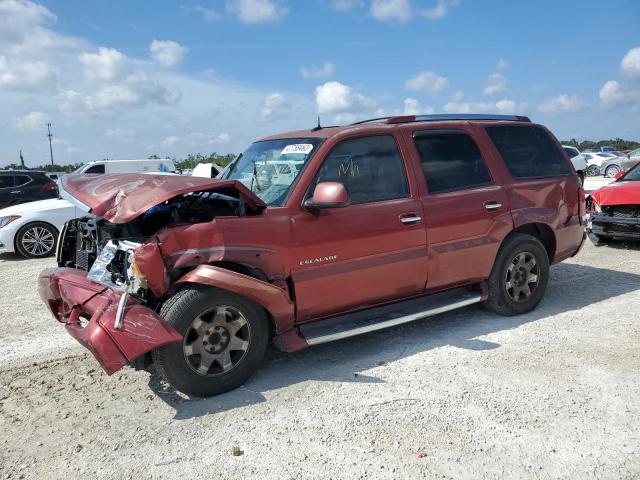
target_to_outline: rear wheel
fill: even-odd
[[[611,165],[606,168],[605,172],[605,176],[608,178],[615,178],[617,174],[621,171],[620,167],[616,165]]]
[[[488,282],[489,297],[485,304],[488,309],[503,315],[512,315],[525,313],[535,308],[542,298],[548,284],[549,270],[549,260],[547,252],[544,247],[538,239],[528,234],[513,234],[504,243],[499,251],[490,276]]]
[[[58,233],[53,226],[43,222],[34,222],[24,226],[17,232],[15,242],[16,249],[22,255],[28,258],[43,258],[52,255],[55,251]]]
[[[587,168],[587,176],[596,176],[600,175],[600,168],[596,165],[589,165]]]
[[[259,366],[266,350],[269,332],[267,316],[261,307],[236,294],[211,287],[191,286],[179,291],[162,306],[160,315],[183,335],[183,341],[159,348],[152,353],[153,362],[161,376],[178,391],[197,396],[211,396],[231,390],[243,384]]]

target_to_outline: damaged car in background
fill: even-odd
[[[615,181],[591,193],[587,202],[589,216],[587,231],[590,240],[597,245],[612,239],[629,240],[640,240],[640,164],[637,164],[626,173],[619,172]]]
[[[140,369],[152,369],[177,390],[202,397],[238,388],[260,365],[269,342],[287,352],[386,328],[478,303],[504,316],[529,312],[542,300],[549,278],[549,266],[577,254],[584,240],[584,193],[575,170],[550,131],[524,117],[497,115],[430,115],[390,117],[339,127],[321,127],[276,135],[255,142],[216,179],[166,175],[120,174],[64,176],[60,192],[88,215],[68,222],[60,233],[57,249],[58,268],[41,272],[38,291],[57,321],[95,356],[109,375],[127,364]]]

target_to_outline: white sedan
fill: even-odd
[[[9,207],[0,210],[0,253],[14,252],[29,258],[42,258],[54,254],[59,231],[67,221],[85,215],[84,212],[66,200],[58,198],[25,203]]]
[[[589,152],[583,154],[587,162],[587,175],[591,176],[595,176],[600,175],[601,166],[603,162],[611,158],[615,158],[617,156],[609,152]]]

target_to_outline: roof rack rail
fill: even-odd
[[[481,121],[504,121],[531,122],[529,118],[525,116],[513,115],[487,114],[430,114],[428,115],[409,115],[385,117],[376,118],[357,122],[352,125],[375,122],[379,122],[383,121],[387,124],[393,124],[417,122],[436,121],[462,120]]]

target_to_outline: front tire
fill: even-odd
[[[541,300],[547,287],[549,275],[549,258],[546,250],[539,240],[531,235],[518,233],[510,236],[500,248],[488,281],[489,298],[484,304],[488,309],[496,313],[507,316],[525,313],[535,308]]]
[[[15,239],[15,246],[19,254],[28,258],[44,258],[52,255],[55,251],[58,233],[53,226],[43,222],[33,222],[22,227],[17,233]]]
[[[593,164],[594,165],[589,165],[586,172],[587,174],[587,176],[596,176],[600,175],[600,169],[597,165]]]
[[[152,352],[153,362],[159,374],[175,389],[191,395],[204,397],[220,394],[236,388],[243,384],[260,365],[266,350],[269,337],[268,319],[263,308],[234,293],[210,287],[190,286],[180,290],[161,306],[160,316],[172,325],[183,337],[183,341],[167,345]]]
[[[615,178],[618,173],[619,173],[621,169],[617,166],[615,165],[611,165],[605,169],[605,177],[610,178]]]

